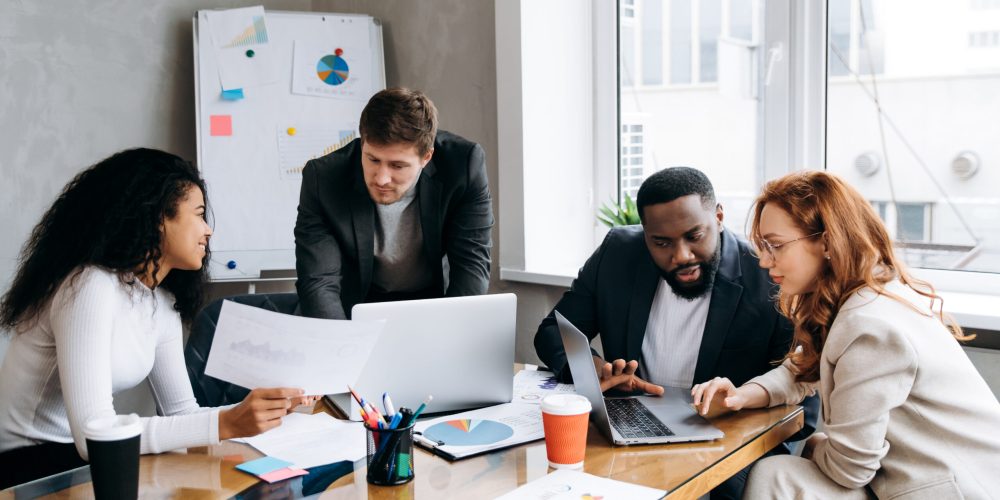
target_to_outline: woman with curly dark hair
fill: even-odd
[[[112,394],[134,387],[148,377],[161,417],[142,418],[141,452],[148,453],[213,444],[225,439],[254,435],[278,425],[291,406],[310,401],[297,388],[255,389],[241,404],[222,408],[202,408],[197,405],[187,376],[182,349],[182,325],[190,322],[201,303],[212,230],[206,221],[205,185],[196,168],[177,156],[151,149],[136,149],[119,152],[75,176],[35,228],[22,251],[19,269],[0,305],[0,326],[14,333],[0,373],[0,488],[82,465],[88,454],[82,428],[91,419],[115,415]]]

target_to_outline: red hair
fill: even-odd
[[[778,293],[778,308],[795,325],[794,339],[788,356],[797,370],[796,381],[812,382],[819,380],[819,361],[826,338],[840,308],[851,295],[863,288],[869,288],[880,294],[889,296],[919,311],[917,306],[885,290],[885,284],[896,279],[930,300],[930,308],[959,341],[973,337],[964,336],[960,327],[943,312],[943,301],[931,285],[908,274],[904,263],[897,258],[888,232],[869,202],[856,190],[836,175],[821,171],[806,170],[789,174],[767,183],[754,203],[750,235],[757,248],[761,247],[760,220],[764,205],[769,204],[786,212],[803,234],[819,233],[830,254],[810,291],[793,295]]]

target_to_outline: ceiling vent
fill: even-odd
[[[968,179],[975,175],[979,168],[980,162],[978,155],[971,151],[963,151],[956,156],[951,162],[951,169],[954,174],[961,179]]]
[[[879,171],[881,164],[879,156],[874,152],[867,152],[855,157],[854,164],[855,168],[865,177],[871,177]]]

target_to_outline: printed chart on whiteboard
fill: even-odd
[[[282,180],[299,180],[305,163],[310,160],[324,156],[345,146],[359,136],[353,126],[345,123],[341,126],[319,125],[279,128],[277,132],[277,137],[279,156],[279,175]]]
[[[353,100],[366,99],[373,93],[370,64],[370,48],[357,46],[332,46],[328,43],[320,44],[313,42],[296,40],[294,44],[294,59],[292,83],[292,90],[295,94]]]

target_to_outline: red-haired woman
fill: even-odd
[[[792,350],[779,367],[736,388],[728,379],[716,379],[692,388],[693,401],[706,412],[713,403],[733,410],[797,403],[818,389],[821,396],[824,431],[810,440],[809,458],[777,456],[761,460],[751,472],[745,498],[867,498],[869,490],[879,498],[994,498],[1000,491],[1000,404],[957,343],[964,335],[942,312],[942,301],[929,284],[911,277],[894,254],[891,239],[872,207],[856,190],[836,176],[821,171],[803,171],[770,181],[756,200],[750,235],[760,253],[760,263],[779,287],[779,308],[796,326]]]

